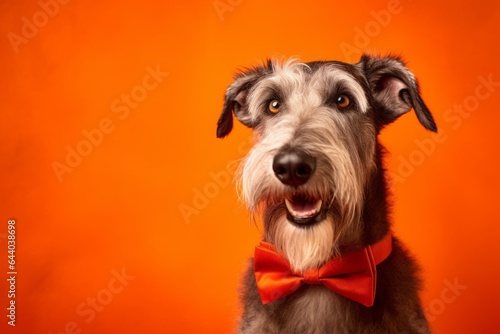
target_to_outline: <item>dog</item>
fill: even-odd
[[[418,294],[422,287],[418,265],[398,238],[391,234],[389,190],[383,163],[384,148],[377,138],[384,127],[413,109],[419,122],[425,129],[436,132],[437,127],[432,115],[422,99],[417,80],[401,58],[393,55],[379,56],[364,54],[357,63],[351,64],[338,61],[316,61],[304,63],[296,59],[284,60],[269,60],[264,64],[241,71],[226,90],[223,109],[217,124],[217,138],[225,138],[233,129],[233,116],[243,124],[253,129],[254,144],[240,165],[239,176],[241,195],[253,216],[263,223],[263,237],[255,252],[243,281],[242,294],[243,311],[237,333],[293,334],[358,333],[430,333]]]

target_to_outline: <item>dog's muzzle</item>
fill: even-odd
[[[273,159],[273,170],[277,178],[285,185],[294,188],[285,199],[285,204],[287,211],[287,220],[301,226],[310,225],[322,221],[324,218],[322,214],[322,199],[314,198],[304,191],[299,191],[297,188],[307,183],[315,171],[316,165],[316,159],[312,156],[301,150],[292,148],[288,148],[279,152]]]

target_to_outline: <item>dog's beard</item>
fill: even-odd
[[[360,242],[362,225],[360,221],[359,212],[355,206],[342,205],[337,201],[322,197],[323,206],[320,213],[315,221],[309,224],[298,224],[288,211],[288,207],[283,201],[261,202],[255,214],[262,214],[265,232],[265,239],[276,247],[277,251],[281,253],[288,261],[293,271],[301,273],[307,270],[320,267],[331,259],[340,255],[342,249],[348,249],[354,247]]]
[[[309,269],[319,267],[328,261],[335,253],[335,224],[331,215],[327,215],[323,220],[305,227],[299,226],[293,222],[289,221],[285,208],[281,204],[277,209],[273,209],[274,213],[267,217],[266,228],[268,232],[268,239],[276,248],[288,261],[293,271],[299,273],[303,272]]]

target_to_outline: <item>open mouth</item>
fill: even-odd
[[[284,199],[287,211],[287,219],[292,222],[300,226],[304,226],[313,224],[322,221],[324,218],[322,214],[322,207],[323,201],[320,199],[311,198],[303,194],[295,194]]]

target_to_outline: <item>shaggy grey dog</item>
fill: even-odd
[[[226,91],[224,108],[218,122],[217,137],[224,138],[233,128],[233,114],[243,124],[254,129],[254,145],[240,166],[242,196],[254,216],[262,220],[264,227],[263,241],[289,266],[289,277],[296,278],[318,272],[333,259],[344,261],[351,254],[360,250],[368,254],[374,287],[374,301],[364,304],[325,286],[319,278],[299,278],[302,283],[290,292],[275,287],[273,300],[267,300],[257,281],[266,281],[256,267],[264,265],[252,259],[245,277],[242,297],[244,309],[238,333],[314,334],[335,333],[430,333],[417,293],[421,287],[417,265],[396,237],[390,238],[386,256],[374,262],[375,245],[391,235],[387,184],[382,161],[384,150],[378,140],[378,135],[385,126],[413,108],[418,120],[428,130],[437,131],[433,117],[421,98],[417,82],[402,60],[396,57],[376,57],[365,55],[355,64],[331,61],[300,62],[296,60],[275,61],[241,72]]]

